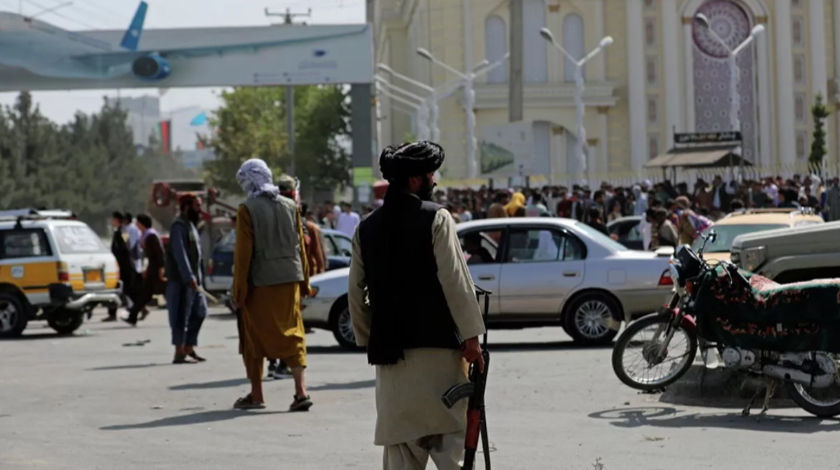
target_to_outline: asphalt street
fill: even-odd
[[[198,349],[209,361],[199,365],[173,365],[165,313],[157,310],[136,329],[123,324],[99,323],[100,314],[71,337],[57,337],[43,323],[31,323],[23,339],[0,341],[0,469],[134,470],[161,469],[269,469],[320,470],[381,468],[381,449],[373,446],[374,409],[374,373],[363,354],[343,353],[329,332],[318,331],[308,336],[308,386],[315,405],[309,413],[285,413],[294,393],[291,380],[266,382],[267,409],[256,412],[232,411],[231,404],[248,390],[237,349],[238,341],[234,317],[215,310],[204,324]],[[493,468],[502,469],[636,470],[641,469],[835,469],[840,421],[812,419],[802,410],[781,405],[761,421],[739,416],[743,401],[682,400],[679,396],[642,395],[621,385],[610,368],[610,349],[576,349],[558,327],[518,331],[491,331],[492,362],[487,401]]]

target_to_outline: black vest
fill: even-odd
[[[422,201],[417,196],[389,192],[385,197],[383,206],[372,213],[359,224],[359,237],[372,317],[371,333],[368,346],[369,363],[375,365],[395,364],[404,357],[404,350],[415,348],[433,348],[458,349],[462,342],[447,304],[443,289],[437,278],[437,266],[433,249],[432,228],[436,213],[444,208],[433,203]]]

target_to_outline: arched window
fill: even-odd
[[[585,43],[584,22],[582,17],[574,12],[564,17],[562,26],[563,48],[573,57],[578,60],[584,57],[585,53]],[[568,82],[575,82],[575,63],[565,57],[564,64],[564,80]],[[585,69],[580,71],[585,79]]]
[[[544,0],[523,0],[523,44],[524,48],[523,67],[523,78],[525,83],[542,83],[547,82],[548,75],[547,70],[547,42],[540,34],[540,30],[546,26],[546,5]]]
[[[486,59],[492,64],[502,59],[507,52],[507,39],[506,26],[503,19],[498,16],[494,15],[488,17],[485,21],[485,41]],[[508,65],[504,64],[492,70],[488,73],[488,83],[506,83],[508,79]]]

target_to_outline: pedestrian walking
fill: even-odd
[[[387,470],[424,470],[430,457],[441,470],[460,469],[464,449],[467,400],[462,400],[448,410],[440,398],[452,385],[467,382],[465,359],[483,366],[478,337],[484,333],[484,326],[453,218],[445,208],[431,202],[437,172],[445,157],[443,148],[432,142],[418,142],[385,149],[380,157],[380,167],[389,184],[383,206],[362,221],[354,237],[348,296],[354,331],[358,346],[367,346],[368,362],[376,367],[376,404],[377,414],[374,445],[384,446],[383,466]]]
[[[133,308],[132,296],[133,298],[138,275],[133,262],[128,242],[129,238],[127,230],[126,215],[118,211],[112,212],[112,224],[113,230],[111,248],[112,253],[117,261],[122,289],[120,293],[121,306],[127,309]],[[108,308],[108,316],[101,321],[105,322],[117,321],[117,306],[113,306]]]
[[[174,364],[202,362],[206,359],[197,354],[194,349],[197,344],[200,330],[207,313],[206,299],[199,289],[203,282],[202,258],[199,233],[196,227],[200,219],[201,203],[199,198],[190,193],[179,198],[179,214],[171,225],[169,242],[166,246],[165,265],[165,276],[168,280],[165,294],[170,323],[172,344],[175,348]]]
[[[263,160],[251,159],[243,163],[236,175],[237,180],[247,195],[247,200],[238,207],[234,259],[233,303],[239,313],[240,331],[240,350],[251,387],[250,393],[235,402],[234,409],[257,409],[265,407],[262,385],[263,367],[266,359],[278,359],[291,368],[296,390],[289,411],[307,411],[313,404],[305,388],[306,347],[300,300],[309,294],[309,270],[303,241],[304,237],[301,216],[295,201],[282,195],[280,189],[273,184],[271,171]]]
[[[142,311],[142,316],[138,319],[143,320],[148,313],[146,307],[155,295],[164,294],[166,289],[165,270],[165,258],[163,245],[159,235],[152,225],[152,218],[146,214],[139,214],[136,218],[138,228],[141,232],[140,245],[148,261],[146,270],[142,272],[142,280],[134,299],[134,304],[129,310],[129,314],[125,321],[135,327],[139,316]]]

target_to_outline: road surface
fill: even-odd
[[[248,389],[237,350],[238,340],[234,318],[217,310],[206,320],[198,350],[209,362],[196,365],[173,365],[165,312],[156,311],[136,329],[123,324],[100,323],[97,316],[72,337],[59,338],[41,323],[32,323],[22,340],[0,341],[0,465],[3,470],[32,469],[105,469],[109,470],[188,469],[264,469],[324,470],[381,468],[381,450],[372,445],[374,421],[374,373],[363,354],[342,353],[329,332],[318,331],[308,336],[309,352],[308,386],[315,405],[309,413],[285,414],[294,392],[291,380],[266,382],[267,410],[255,412],[234,411],[230,405]],[[532,330],[491,332],[492,365],[487,400],[493,463],[496,469],[654,470],[835,468],[839,421],[813,419],[797,408],[775,408],[762,422],[738,416],[743,402],[727,403],[727,407],[687,406],[674,396],[665,404],[659,395],[641,395],[621,385],[610,370],[610,349],[576,349],[558,327]],[[126,345],[149,339],[142,347]]]

